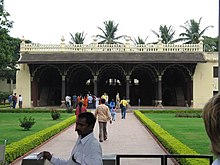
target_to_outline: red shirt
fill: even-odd
[[[88,111],[85,109],[87,108],[83,106],[82,105],[81,110],[80,112],[80,108],[81,107],[77,106],[76,111],[76,115],[77,117],[80,113]]]

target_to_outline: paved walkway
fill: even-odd
[[[117,119],[110,125],[108,122],[108,139],[100,144],[102,145],[103,155],[116,154],[166,154],[148,132],[144,126],[136,118],[133,113],[127,113],[126,119],[121,119],[120,113],[117,113]],[[50,151],[53,155],[67,159],[69,158],[71,150],[74,145],[78,135],[74,130],[75,128],[75,123],[73,125],[40,147],[32,151],[31,153],[36,153],[40,152],[44,150]],[[122,165],[138,165],[143,164],[152,165],[160,165],[160,159],[126,159],[128,158],[120,160]],[[96,124],[94,132],[96,137],[98,137],[98,122]],[[21,165],[22,159],[20,159],[13,163],[13,165]],[[168,164],[173,164],[170,160]]]

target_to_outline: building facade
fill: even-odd
[[[132,45],[128,42],[124,44],[99,44],[95,41],[88,45],[74,45],[66,44],[64,38],[59,45],[27,44],[22,40],[20,50],[20,57],[19,62],[20,68],[17,72],[16,79],[16,89],[13,91],[23,96],[23,103],[24,107],[48,106],[58,106],[63,104],[66,95],[84,95],[89,92],[100,97],[103,93],[107,93],[110,99],[115,97],[118,91],[121,97],[125,96],[132,106],[190,106],[195,108],[199,108],[203,107],[205,103],[218,89],[217,83],[218,79],[214,74],[217,67],[217,53],[207,53],[203,52],[203,45],[202,38],[199,44],[184,44],[180,45],[170,44],[164,44],[159,41],[158,44]]]

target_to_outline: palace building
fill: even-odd
[[[52,106],[60,106],[64,101],[66,95],[80,94],[84,95],[89,92],[97,96],[101,96],[104,92],[109,95],[109,99],[114,98],[119,91],[121,99],[124,95],[130,102],[131,106],[182,106],[197,108],[202,108],[209,98],[218,91],[218,64],[217,53],[208,53],[203,51],[203,40],[201,39],[199,44],[163,44],[160,39],[157,44],[131,45],[127,39],[125,44],[98,44],[95,39],[93,43],[86,45],[82,44],[66,44],[63,37],[60,44],[26,44],[24,39],[20,46],[20,58],[18,62],[20,67],[16,76],[16,89],[13,91],[23,96],[23,107]]]

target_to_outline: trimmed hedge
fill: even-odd
[[[0,113],[49,113],[53,110],[55,110],[61,113],[67,113],[67,110],[65,109],[53,109],[55,108],[47,109],[43,109],[37,108],[33,109],[27,108],[17,109],[19,108],[15,109],[10,109],[10,108],[8,109],[0,109]],[[73,110],[72,113],[75,113],[75,110]]]
[[[171,154],[191,155],[199,155],[198,153],[187,146],[178,140],[163,129],[157,124],[145,116],[141,111],[135,110],[134,109],[134,113],[141,122],[149,129],[160,142]],[[204,165],[209,164],[209,161],[206,159],[202,159],[196,158],[192,159],[188,158],[182,158],[177,160],[182,164],[187,165]],[[145,110],[144,112],[146,112]]]
[[[186,110],[139,110],[140,112],[145,113],[189,113],[187,114],[192,113],[202,113],[202,109],[188,109]]]
[[[36,147],[44,142],[61,131],[69,126],[74,123],[75,123],[76,119],[76,116],[73,116],[53,126],[47,128],[32,135],[28,136],[24,138],[19,141],[12,143],[6,146],[6,151],[5,158],[6,156],[6,161],[10,163],[14,161],[17,158],[28,152],[32,149]]]

